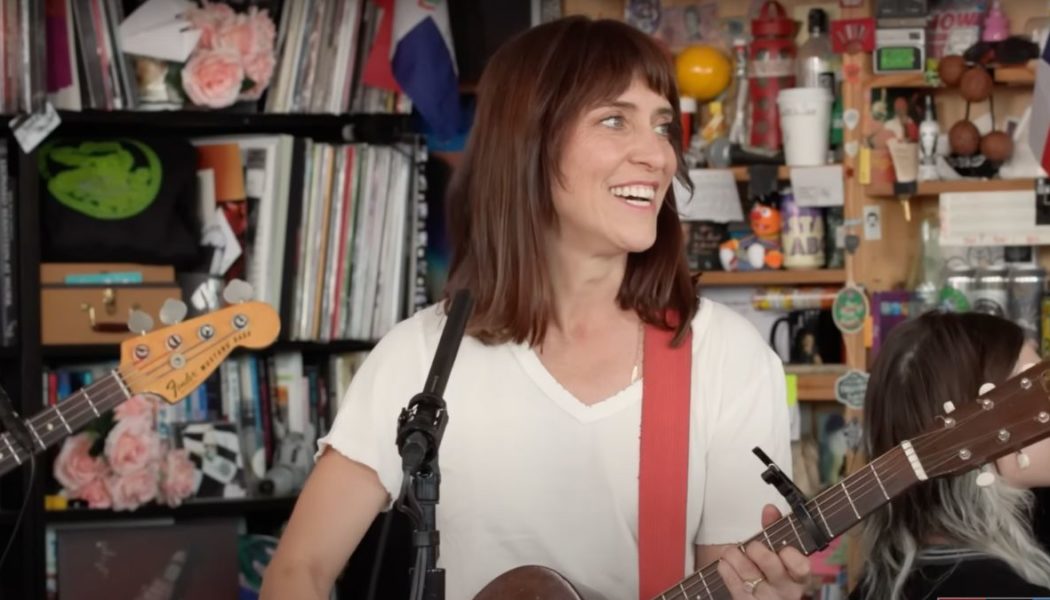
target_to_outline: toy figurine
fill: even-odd
[[[780,235],[782,225],[780,211],[769,202],[756,201],[749,213],[751,233],[739,239],[731,239],[720,245],[719,257],[725,271],[743,270],[780,269],[783,264],[783,254],[781,250]]]

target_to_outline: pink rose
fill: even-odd
[[[122,475],[114,475],[106,479],[106,484],[112,500],[112,509],[117,510],[132,510],[155,499],[158,491],[158,471],[154,464],[145,468]]]
[[[74,497],[86,501],[90,509],[109,509],[112,505],[112,500],[108,489],[103,478],[98,478],[75,492]]]
[[[182,500],[193,494],[196,486],[195,465],[189,458],[187,449],[178,449],[167,453],[161,466],[161,473],[160,496],[161,500],[170,506],[175,507],[181,504]]]
[[[114,415],[119,420],[123,420],[135,418],[145,419],[147,422],[152,423],[154,414],[155,406],[154,400],[147,396],[142,394],[137,394],[132,396],[126,401],[119,405],[114,410]]]
[[[213,49],[218,30],[228,21],[233,19],[236,15],[235,11],[229,6],[224,4],[205,3],[203,8],[189,10],[185,15],[186,19],[196,28],[201,31],[201,36],[197,43],[197,49]]]
[[[256,100],[260,98],[263,92],[269,85],[275,66],[276,61],[271,53],[260,53],[245,59],[243,63],[245,71],[245,76],[253,82],[253,86],[239,95],[240,99],[245,100]]]
[[[197,51],[184,66],[182,72],[183,88],[192,102],[197,105],[215,108],[221,108],[232,105],[238,96],[245,75],[237,51],[228,50],[213,50]]]
[[[112,471],[119,476],[140,470],[159,459],[160,451],[160,442],[150,423],[142,419],[119,420],[106,437],[104,452]]]
[[[99,458],[90,455],[90,450],[95,440],[93,435],[85,432],[73,436],[66,439],[53,465],[54,478],[69,492],[75,492],[99,478],[106,467]]]
[[[276,28],[274,22],[270,17],[266,9],[260,10],[253,6],[249,8],[247,18],[249,22],[255,30],[254,45],[251,54],[256,54],[262,51],[266,51],[272,54],[275,45],[276,33]]]
[[[226,49],[235,51],[242,58],[254,53],[257,46],[256,38],[257,30],[245,15],[237,15],[235,18],[225,23],[217,30],[213,45],[213,49]]]

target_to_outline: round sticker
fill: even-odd
[[[836,294],[832,309],[833,320],[842,333],[852,334],[860,332],[863,328],[869,311],[867,297],[861,289],[854,285],[848,285]]]
[[[856,370],[849,370],[837,379],[835,385],[835,396],[837,401],[850,408],[858,410],[862,409],[864,404],[864,399],[869,378],[869,374]]]

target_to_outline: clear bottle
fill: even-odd
[[[835,82],[835,66],[836,56],[833,52],[830,38],[828,34],[828,21],[826,12],[819,8],[813,8],[808,12],[807,21],[808,39],[799,49],[796,61],[796,86],[801,87],[826,87],[833,96],[837,96]]]
[[[808,40],[799,48],[796,61],[796,85],[800,87],[822,87],[828,90],[833,100],[831,120],[830,140],[829,148],[836,149],[842,144],[842,113],[841,100],[836,79],[836,73],[839,69],[839,58],[833,51],[828,31],[828,14],[822,9],[814,8],[809,10],[807,17]]]

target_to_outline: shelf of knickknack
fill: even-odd
[[[791,270],[782,270],[724,271],[707,271],[694,274],[695,278],[701,287],[705,287],[788,285],[810,285],[841,284],[846,282],[846,273],[844,269],[825,269]]]
[[[897,74],[874,75],[868,78],[864,85],[870,88],[921,88],[948,89],[941,85],[936,85],[927,80],[924,73],[895,73]],[[1034,61],[1026,65],[1004,66],[991,69],[994,83],[1004,85],[1031,86],[1035,80]]]
[[[835,401],[835,384],[838,378],[847,371],[847,366],[842,364],[820,365],[799,365],[785,364],[784,369],[786,374],[795,375],[797,379],[797,396],[800,401],[813,402],[822,402]]]
[[[929,181],[918,183],[915,197],[930,196],[937,196],[943,193],[958,192],[997,192],[1034,190],[1034,179],[1024,179],[972,179]],[[896,198],[893,183],[873,183],[865,186],[865,194],[870,197],[877,197]]]

